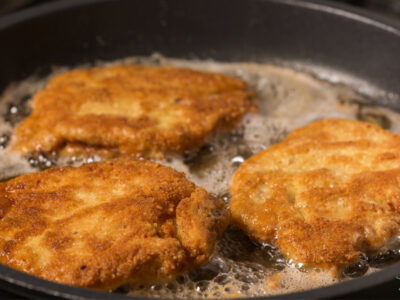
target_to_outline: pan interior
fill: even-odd
[[[354,119],[375,123],[390,131],[400,133],[400,114],[392,110],[372,104],[378,101],[374,92],[362,95],[356,92],[355,87],[316,78],[321,74],[310,74],[275,65],[250,63],[221,63],[209,60],[205,61],[184,60],[168,58],[158,54],[147,57],[131,57],[111,62],[96,62],[98,66],[124,64],[170,65],[187,67],[200,70],[225,73],[243,78],[257,93],[255,101],[261,113],[246,116],[237,130],[227,133],[220,133],[210,139],[208,143],[197,151],[179,156],[170,156],[161,162],[186,173],[190,180],[229,202],[228,186],[233,173],[242,162],[252,155],[280,141],[290,132],[315,120],[332,117]],[[392,241],[380,251],[362,259],[359,263],[343,271],[339,277],[334,277],[327,271],[306,269],[301,265],[284,259],[278,249],[272,245],[260,244],[250,240],[238,229],[230,227],[219,242],[209,264],[187,275],[181,276],[174,282],[149,287],[137,286],[119,288],[116,292],[132,295],[179,298],[208,298],[242,296],[263,296],[316,288],[371,273],[400,259],[400,237],[394,237]],[[25,81],[11,84],[4,92],[0,102],[0,161],[2,165],[0,177],[3,180],[56,165],[79,165],[86,162],[100,160],[100,157],[91,157],[85,160],[60,158],[55,155],[40,154],[26,159],[11,155],[4,150],[15,125],[29,113],[28,103],[34,93],[45,86],[46,82],[53,76],[68,69],[64,67],[55,67],[53,72],[46,78],[29,78]]]

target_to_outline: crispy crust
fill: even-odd
[[[388,132],[375,125],[356,121],[336,119],[327,119],[313,123],[291,133],[284,141],[252,157],[240,166],[234,175],[230,191],[232,195],[230,208],[234,222],[255,239],[267,242],[274,242],[288,259],[308,265],[330,268],[348,265],[358,260],[360,251],[372,251],[382,246],[394,235],[399,233],[400,223],[400,136]]]
[[[239,79],[221,74],[207,73],[182,68],[166,67],[153,67],[136,65],[99,68],[69,71],[53,78],[44,90],[38,92],[32,102],[33,113],[17,126],[11,145],[13,150],[24,155],[35,152],[45,152],[60,151],[67,155],[86,155],[95,153],[107,157],[137,154],[147,157],[159,157],[168,152],[180,152],[200,146],[216,128],[233,127],[245,113],[256,108],[249,100],[252,94],[247,88],[246,83]]]
[[[112,289],[127,283],[146,284],[172,279],[177,275],[197,267],[205,263],[211,254],[217,237],[226,227],[228,220],[227,213],[222,202],[187,180],[184,175],[170,168],[148,161],[116,159],[98,163],[87,164],[77,168],[69,167],[59,167],[38,173],[28,174],[0,184],[0,262],[25,272],[64,284],[101,289]]]

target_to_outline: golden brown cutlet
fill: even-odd
[[[400,232],[400,136],[388,132],[375,125],[350,120],[334,119],[327,119],[312,123],[293,132],[283,141],[250,158],[241,165],[234,175],[230,190],[232,197],[230,205],[233,221],[253,238],[265,242],[274,242],[288,259],[311,266],[337,269],[357,261],[361,252],[373,251],[384,245],[389,239]]]
[[[41,172],[24,175],[4,183],[0,183],[0,262],[12,267],[43,278],[65,284],[106,290],[115,288],[124,284],[148,284],[172,279],[177,275],[195,268],[205,263],[211,254],[218,236],[227,225],[228,215],[223,203],[186,179],[184,174],[150,161],[121,159],[88,164],[78,167],[58,167]]]
[[[18,125],[13,136],[11,149],[24,155],[31,153],[59,151],[66,155],[76,155],[87,156],[93,154],[107,157],[137,154],[146,157],[162,157],[165,152],[181,152],[199,147],[218,128],[233,128],[245,113],[256,109],[249,100],[252,94],[244,81],[227,75],[201,72],[183,68],[167,67],[155,67],[138,65],[120,66],[75,70],[56,76],[50,81],[45,89],[38,92],[31,103],[33,113]]]

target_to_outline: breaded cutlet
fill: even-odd
[[[213,250],[217,238],[227,225],[228,215],[223,202],[187,180],[184,174],[153,162],[142,160],[119,159],[88,164],[78,167],[56,167],[42,172],[27,174],[0,184],[0,263],[48,280],[70,285],[106,290],[113,289],[126,284],[150,284],[171,280],[177,275],[191,270],[206,263]]]
[[[395,235],[400,233],[400,136],[386,131],[375,125],[351,120],[335,119],[326,119],[312,123],[289,134],[286,139],[245,161],[234,174],[230,189],[232,196],[230,206],[233,222],[241,228],[251,237],[257,240],[275,244],[289,261],[304,263],[306,266],[338,269],[358,261],[361,252],[372,252],[383,246]]]
[[[166,153],[179,153],[199,147],[218,129],[234,128],[246,112],[256,109],[250,101],[252,94],[245,82],[237,78],[221,74],[196,71],[188,69],[165,66],[157,67],[138,65],[126,65],[87,69],[78,69],[66,72],[53,78],[44,89],[38,92],[31,103],[32,113],[17,126],[11,144],[11,149],[24,155],[39,152],[49,153],[55,151],[67,155],[87,156],[95,154],[105,157],[136,155],[149,158],[160,158]]]

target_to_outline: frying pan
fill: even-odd
[[[261,0],[203,0],[199,1],[175,0],[70,0],[56,1],[0,18],[0,90],[13,81],[20,80],[32,74],[46,75],[54,64],[71,66],[103,60],[110,60],[133,55],[149,55],[157,51],[166,56],[185,58],[213,59],[221,61],[245,61],[270,62],[292,66],[310,71],[325,70],[320,73],[332,80],[351,84],[356,90],[370,97],[371,101],[400,110],[400,23],[344,6],[321,1]],[[126,299],[125,295],[104,293],[96,291],[66,286],[43,280],[0,265],[0,287],[32,298],[109,299]],[[400,264],[398,263],[371,275],[323,288],[270,298],[275,299],[321,298],[338,297],[386,283],[393,282],[393,278],[400,273]]]

